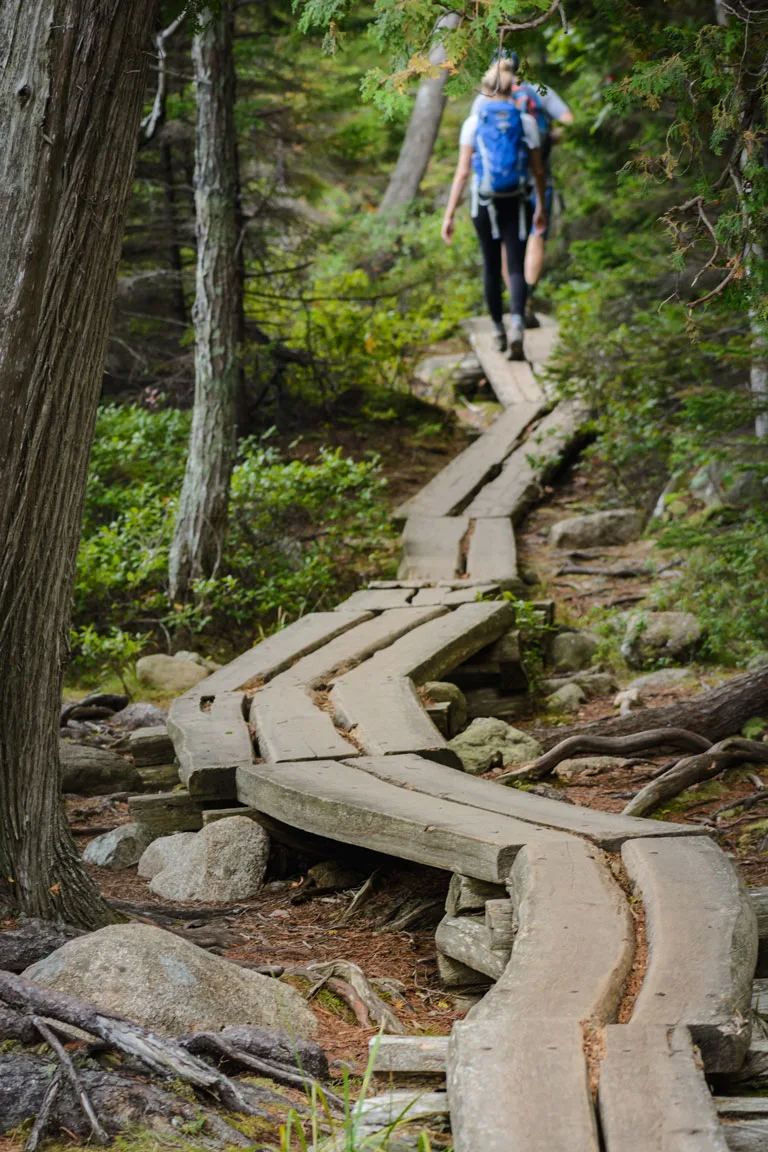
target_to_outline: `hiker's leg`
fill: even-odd
[[[536,235],[532,231],[528,238],[525,260],[525,278],[530,290],[535,287],[542,274],[544,263],[545,242],[549,233],[553,196],[553,187],[549,184],[546,189],[546,197],[545,201],[547,216],[547,226],[545,232],[541,235]]]
[[[502,272],[503,280],[509,293],[510,287],[509,271],[507,261],[506,247],[503,244],[501,248]]]
[[[488,208],[481,205],[473,221],[478,236],[483,259],[484,281],[484,290],[487,308],[495,325],[500,326],[503,318],[502,303],[501,254],[501,241],[493,238]]]
[[[525,309],[527,287],[524,274],[525,252],[529,223],[527,210],[522,222],[520,216],[520,205],[517,198],[513,197],[501,202],[499,217],[500,231],[505,252],[509,278],[510,300],[510,311],[513,317],[518,316],[522,317]]]

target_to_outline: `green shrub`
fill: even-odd
[[[322,449],[315,461],[285,460],[267,438],[242,442],[232,481],[229,530],[221,566],[213,578],[196,582],[190,605],[170,604],[167,589],[167,568],[177,497],[183,479],[190,414],[110,405],[99,410],[75,589],[72,647],[77,670],[108,669],[116,671],[133,661],[141,648],[178,633],[207,634],[230,649],[244,649],[258,636],[305,612],[332,606],[365,575],[387,570],[393,533],[389,523],[378,459],[357,463],[337,450]]]

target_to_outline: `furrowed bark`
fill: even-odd
[[[197,242],[196,298],[193,313],[195,328],[195,393],[192,430],[169,565],[171,595],[174,600],[187,600],[193,579],[212,576],[220,563],[226,528],[231,474],[235,459],[238,379],[238,300],[239,280],[237,270],[237,175],[233,111],[235,83],[229,2],[215,15],[208,13],[205,25],[192,44],[197,94],[197,129],[195,179]]]
[[[126,203],[134,161],[147,46],[156,0],[41,0],[36,4],[7,0],[0,7],[0,208],[0,289],[5,303],[0,333],[0,782],[0,900],[25,913],[94,928],[114,918],[81,866],[61,807],[58,738],[62,669],[68,654],[68,624],[90,449],[101,381]]]

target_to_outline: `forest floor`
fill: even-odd
[[[349,923],[339,923],[355,889],[322,894],[298,904],[292,901],[303,883],[300,875],[269,881],[261,892],[215,922],[220,940],[216,951],[233,960],[260,965],[294,965],[342,959],[358,964],[368,978],[397,980],[400,992],[390,1002],[401,1021],[414,1033],[445,1035],[471,1004],[466,995],[454,996],[439,985],[433,931],[442,913],[449,877],[446,873],[382,858],[374,896]],[[642,603],[663,576],[642,574],[627,577],[561,574],[564,556],[548,547],[548,532],[555,521],[616,504],[614,480],[599,459],[586,455],[562,473],[518,531],[521,567],[536,599],[554,599],[558,622],[588,627]],[[292,442],[290,452],[305,458],[315,455],[321,443],[339,446],[353,457],[379,453],[393,508],[421,487],[470,441],[473,426],[482,427],[493,413],[482,397],[463,407],[460,419],[436,409],[433,424],[406,432],[388,422],[336,427],[332,435],[317,432]],[[757,789],[756,773],[742,768],[690,789],[656,815],[672,822],[708,822],[720,845],[732,855],[748,884],[768,884],[768,855],[761,850],[768,828],[757,809],[714,815]],[[320,1026],[319,1040],[327,1052],[334,1076],[350,1075],[354,1086],[365,1071],[369,1041],[376,1029],[360,1027],[348,1007],[325,990],[312,1001]],[[664,760],[654,756],[627,769],[605,771],[574,783],[548,780],[573,804],[620,812],[629,797]],[[128,820],[127,804],[80,797],[67,799],[67,809],[81,849],[98,832]],[[150,905],[162,905],[133,867],[119,872],[88,868],[105,896]],[[594,564],[641,569],[651,561],[658,569],[676,557],[660,553],[653,540],[643,539],[632,544],[595,550]],[[691,664],[691,685],[673,688],[643,700],[645,706],[665,703],[721,682],[738,670]],[[591,700],[566,720],[570,723],[615,715],[614,694]],[[622,687],[639,674],[623,665],[617,647],[605,659]],[[535,702],[519,727],[553,725],[558,722]],[[392,920],[415,905],[423,906],[423,916],[405,930],[391,930]],[[17,1152],[18,1142],[0,1139],[0,1152]],[[195,905],[189,905],[189,924],[195,924]],[[372,1090],[384,1090],[383,1077]],[[362,872],[356,887],[367,878]]]

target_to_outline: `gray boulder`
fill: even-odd
[[[152,831],[143,824],[129,823],[119,826],[89,842],[83,854],[83,860],[87,863],[115,870],[127,868],[137,863],[152,840]]]
[[[140,658],[136,664],[136,674],[140,683],[168,693],[181,694],[193,687],[209,675],[208,670],[198,664],[188,660],[179,660],[167,655],[158,654]]]
[[[132,703],[111,717],[109,723],[116,725],[127,731],[134,731],[146,727],[166,726],[167,714],[152,703],[142,701]]]
[[[173,655],[176,660],[185,660],[196,664],[210,672],[218,670],[222,667],[222,665],[193,651],[187,650],[180,650]]]
[[[185,837],[183,845],[165,849],[172,854],[171,862],[151,878],[150,887],[156,894],[171,901],[199,901],[211,903],[236,901],[253,897],[262,888],[269,852],[269,837],[262,827],[247,817],[234,816],[207,825],[189,841]]]
[[[452,739],[449,744],[459,757],[466,773],[479,774],[494,767],[520,763],[536,759],[541,753],[541,745],[534,738],[499,719],[491,717],[482,717],[474,720],[465,731]]]
[[[605,672],[582,671],[565,677],[550,677],[541,681],[541,690],[546,697],[569,683],[575,683],[584,691],[589,699],[611,695],[619,687],[616,679],[611,673]]]
[[[555,712],[567,712],[577,710],[587,699],[586,693],[577,683],[571,682],[563,685],[548,697],[546,701],[547,710]]]
[[[125,791],[137,791],[142,789],[141,777],[132,762],[104,749],[73,743],[67,740],[60,740],[59,748],[62,773],[62,792],[93,796]]]
[[[144,850],[138,862],[138,874],[145,878],[150,879],[167,868],[179,865],[189,853],[191,844],[196,840],[197,832],[179,832],[174,834],[160,837],[152,841]]]
[[[621,646],[621,654],[630,666],[639,668],[648,663],[663,658],[678,660],[688,659],[694,652],[702,636],[702,630],[695,616],[686,612],[642,612],[632,613],[628,621],[625,636]]]
[[[591,514],[576,516],[556,523],[551,529],[549,539],[552,546],[560,550],[566,550],[623,544],[636,540],[642,533],[642,514],[634,509],[629,508],[603,511]]]
[[[615,768],[620,768],[630,762],[624,758],[611,756],[588,756],[586,757],[570,758],[562,761],[553,768],[553,773],[560,779],[566,782],[570,782],[585,777],[590,777]]]
[[[635,678],[627,686],[627,691],[636,691],[640,698],[649,696],[667,689],[697,680],[696,674],[691,668],[665,668]]]
[[[191,1031],[218,1031],[230,1025],[249,1024],[277,1028],[294,1035],[307,1037],[316,1034],[316,1020],[298,992],[275,979],[244,969],[160,928],[139,922],[109,926],[71,941],[23,972],[25,977],[47,987],[85,999],[105,1012],[121,1015],[162,1035],[172,1036]]]
[[[447,682],[429,682],[424,685],[424,691],[428,697],[436,703],[449,703],[448,723],[449,733],[452,736],[463,730],[467,722],[467,703],[463,692],[457,685]]]
[[[569,673],[581,671],[589,665],[597,652],[599,641],[597,637],[591,633],[584,631],[561,632],[552,639],[547,656],[547,662],[555,673]]]

